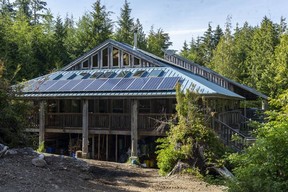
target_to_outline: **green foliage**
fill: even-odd
[[[157,157],[158,165],[161,174],[166,174],[172,170],[176,163],[180,160],[184,162],[187,162],[192,165],[195,169],[199,169],[202,174],[206,173],[205,166],[208,165],[217,164],[219,159],[223,155],[225,150],[223,146],[218,139],[215,134],[208,126],[208,122],[205,122],[204,115],[199,107],[199,103],[201,99],[197,93],[188,90],[185,94],[180,91],[180,87],[178,85],[177,92],[177,103],[176,107],[177,113],[177,118],[178,122],[175,124],[171,121],[170,129],[167,133],[167,137],[157,141],[161,144],[158,146]],[[204,155],[205,161],[201,162],[201,157],[199,153],[199,148],[203,148]]]
[[[39,153],[45,152],[45,143],[43,140],[38,147],[36,151]]]
[[[288,127],[288,121],[284,122],[271,122],[260,128],[259,127],[259,131],[256,143],[251,147],[250,147],[242,154],[234,154],[230,156],[231,162],[235,164],[236,168],[234,170],[237,180],[231,184],[230,191],[241,191],[245,192],[256,191],[287,191],[288,187],[287,179],[288,166],[287,153],[288,145],[287,141],[288,133],[287,131]]]
[[[28,114],[29,106],[27,102],[16,100],[14,98],[14,93],[11,89],[8,81],[1,77],[1,68],[0,70],[0,143],[3,143],[11,147],[22,145],[26,144],[26,140],[24,132],[24,128],[26,127],[27,123],[26,115]],[[0,65],[1,67],[1,62]]]
[[[288,108],[288,92],[287,90],[277,98],[272,100],[270,103],[274,109],[268,113],[270,122],[263,125],[258,123],[259,128],[257,130],[257,139],[254,145],[246,149],[243,153],[230,155],[229,159],[236,168],[232,171],[236,174],[236,179],[230,183],[230,191],[239,191],[243,192],[258,191],[287,191],[288,187],[288,160],[287,156],[288,150],[288,144],[287,140],[288,134],[288,120],[287,116]]]
[[[121,7],[121,11],[119,19],[118,17],[118,22],[117,22],[119,27],[117,29],[115,35],[115,40],[118,41],[132,45],[133,45],[134,33],[134,20],[131,16],[131,9],[127,0],[125,0],[125,2],[122,9]]]
[[[147,38],[147,49],[149,52],[154,54],[160,57],[163,57],[163,50],[164,50],[168,49],[171,44],[172,46],[172,42],[168,41],[170,40],[169,34],[164,32],[163,29],[160,28],[156,31],[155,32],[152,26],[151,29]]]

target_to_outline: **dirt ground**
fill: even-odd
[[[84,191],[88,192],[92,191],[123,192],[138,192],[136,191],[147,192],[159,191],[168,192],[186,192],[190,191],[205,192],[218,192],[225,191],[225,187],[210,185],[193,177],[187,176],[179,176],[163,177],[158,175],[158,169],[142,168],[127,164],[111,162],[78,159],[49,154],[44,154],[47,165],[46,167],[36,167],[30,161],[39,155],[29,148],[15,150],[17,154],[10,154],[0,158],[0,191],[13,192],[56,192],[65,192]]]

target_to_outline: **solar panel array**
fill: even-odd
[[[90,79],[83,79],[61,80],[49,80],[39,83],[38,87],[33,83],[33,88],[37,87],[37,89],[32,89],[32,87],[27,89],[28,92],[36,92],[34,91],[41,92],[90,92],[113,91],[153,91],[174,90],[176,85],[180,78],[178,77],[145,77],[141,78],[122,78]]]

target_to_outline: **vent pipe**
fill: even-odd
[[[137,37],[138,31],[137,27],[135,27],[134,32],[134,45],[133,49],[136,50],[137,48]]]

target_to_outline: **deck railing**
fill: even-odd
[[[239,132],[239,130],[233,128],[221,121],[217,119],[213,119],[214,121],[214,129],[215,131],[223,142],[224,142],[224,144],[233,148],[238,151],[244,150],[243,149],[244,147],[249,145],[255,141],[255,138],[251,137],[249,137]]]
[[[121,130],[130,131],[131,127],[131,115],[128,113],[89,113],[88,118],[88,125],[89,129],[94,130],[100,129],[117,130]],[[63,129],[67,128],[72,129],[82,129],[82,113],[46,113],[45,118],[45,128],[59,128]],[[167,121],[173,114],[167,114],[151,113],[147,114],[142,113],[138,115],[138,129],[142,131],[150,131],[154,130],[163,122]],[[35,114],[34,116],[29,117],[29,128],[39,128],[39,115]]]

